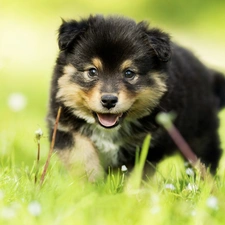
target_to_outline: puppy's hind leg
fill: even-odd
[[[210,171],[212,174],[216,174],[218,166],[219,166],[219,161],[221,157],[222,153],[222,151],[220,147],[218,145],[213,139],[208,145],[206,150],[201,159],[206,166],[209,166],[210,170]]]
[[[219,137],[216,131],[214,132],[211,131],[210,134],[208,134],[199,140],[201,141],[194,147],[193,146],[193,150],[195,149],[197,150],[196,153],[199,158],[200,158],[201,162],[205,164],[206,167],[209,167],[210,171],[213,175],[216,174],[217,169],[219,165],[219,161],[221,157],[222,153],[222,151],[220,147],[220,144]]]

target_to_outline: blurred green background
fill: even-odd
[[[170,34],[175,41],[191,49],[205,62],[210,66],[225,72],[225,0],[219,0],[214,1],[208,0],[191,0],[187,1],[177,0],[85,0],[38,0],[31,1],[23,0],[0,0],[0,96],[0,159],[1,163],[20,163],[23,161],[28,164],[34,162],[36,151],[36,144],[34,138],[34,132],[40,127],[44,132],[44,137],[42,143],[42,153],[46,154],[48,147],[45,120],[45,116],[48,102],[49,84],[54,63],[58,51],[57,40],[57,30],[61,22],[61,18],[68,19],[72,18],[77,19],[88,16],[90,14],[118,14],[131,17],[138,21],[142,20],[146,20],[150,22],[152,26],[156,26],[161,28]],[[221,115],[222,121],[221,135],[223,135],[225,128],[223,112]],[[22,105],[18,108],[14,107],[19,101]]]

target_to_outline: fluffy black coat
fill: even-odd
[[[118,167],[125,164],[129,168],[134,165],[136,148],[140,147],[146,134],[150,132],[152,139],[147,159],[150,163],[157,163],[167,155],[173,153],[176,147],[166,131],[155,122],[156,115],[160,112],[175,112],[177,116],[174,123],[191,148],[205,165],[210,166],[212,172],[216,171],[221,154],[220,144],[217,130],[219,125],[217,113],[225,104],[225,80],[222,74],[208,68],[199,61],[190,51],[177,45],[171,41],[169,35],[155,28],[149,28],[145,21],[137,24],[132,20],[118,17],[91,16],[78,22],[74,20],[63,23],[59,29],[59,45],[60,51],[53,74],[48,116],[49,128],[49,135],[51,136],[58,108],[62,105],[62,113],[56,139],[55,148],[65,163],[71,165],[75,162],[73,152],[88,152],[80,160],[84,163],[85,171],[90,174],[97,173],[91,179],[95,179],[102,167],[105,171],[109,167]],[[107,93],[107,106],[102,103],[102,93]],[[101,99],[92,98],[93,93],[98,93]],[[120,70],[126,63],[130,64],[124,70]],[[122,92],[125,97],[126,101],[121,100]],[[77,143],[83,138],[84,145]],[[124,106],[135,98],[129,106]],[[90,169],[92,160],[96,162]],[[87,65],[94,64],[94,69]],[[97,65],[93,63],[97,57]],[[105,120],[112,125],[107,125]],[[72,99],[73,92],[76,93]],[[143,90],[147,91],[145,95]]]

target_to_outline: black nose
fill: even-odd
[[[109,109],[115,107],[115,106],[118,101],[118,97],[113,95],[103,95],[101,98],[101,102],[102,106],[103,106]]]

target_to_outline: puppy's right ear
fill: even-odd
[[[79,36],[87,30],[88,25],[87,21],[84,21],[78,22],[74,20],[68,21],[68,22],[62,19],[62,24],[59,29],[58,32],[58,42],[59,48],[61,51],[67,49]]]

